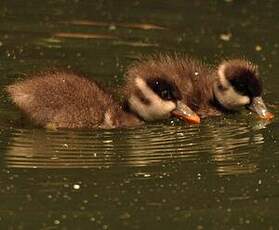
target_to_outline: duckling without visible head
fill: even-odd
[[[186,104],[201,117],[216,116],[228,111],[234,111],[242,106],[246,106],[253,111],[259,114],[262,118],[270,119],[274,116],[268,112],[261,97],[262,93],[262,83],[258,75],[257,67],[246,60],[240,59],[235,59],[222,62],[216,69],[210,68],[206,65],[198,61],[188,57],[174,56],[166,56],[160,55],[150,57],[139,61],[130,68],[127,72],[127,78],[151,78],[171,79],[179,88],[181,93],[182,101]]]
[[[189,115],[196,116],[189,108],[181,103],[176,103],[176,97],[171,98],[173,101],[158,97],[154,97],[157,92],[148,86],[145,81],[141,81],[140,85],[145,85],[144,91],[138,88],[137,82],[130,82],[126,84],[126,88],[134,88],[143,94],[154,95],[150,98],[150,106],[147,106],[143,103],[137,101],[137,96],[132,99],[127,98],[131,103],[126,106],[118,104],[109,93],[105,92],[97,83],[82,76],[71,72],[56,71],[52,72],[44,72],[23,81],[8,86],[7,90],[15,104],[34,122],[38,125],[45,127],[66,128],[111,128],[141,125],[143,120],[155,120],[169,117],[172,113],[183,119]],[[177,88],[173,88],[165,82],[170,94],[174,94]],[[159,103],[165,110],[156,110],[151,105]],[[136,86],[130,85],[131,84],[136,84]],[[145,112],[148,116],[143,115]]]

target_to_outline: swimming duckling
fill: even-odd
[[[217,116],[229,111],[234,111],[241,107],[245,106],[249,109],[255,112],[261,117],[267,119],[272,119],[273,115],[268,111],[261,96],[263,91],[261,79],[259,78],[257,66],[243,59],[236,59],[224,61],[214,69],[209,67],[201,62],[188,57],[160,55],[150,57],[139,61],[132,65],[126,73],[127,77],[132,79],[137,78],[147,79],[151,78],[171,79],[178,86],[182,96],[182,101],[201,117]]]
[[[57,128],[111,128],[141,125],[146,120],[151,120],[164,119],[173,115],[185,120],[194,117],[195,122],[199,122],[199,117],[185,105],[179,101],[178,90],[174,83],[163,80],[163,89],[158,88],[155,92],[143,79],[139,79],[140,85],[135,82],[130,82],[137,85],[129,87],[134,89],[141,95],[145,95],[150,101],[149,107],[139,100],[137,95],[132,98],[128,98],[129,103],[120,104],[115,101],[112,96],[104,90],[94,81],[73,72],[54,71],[52,72],[44,72],[23,81],[8,86],[7,90],[15,104],[35,123],[39,126]],[[170,97],[166,98],[161,96],[161,90],[166,90]],[[155,84],[162,84],[159,78]],[[145,87],[141,88],[142,84]]]

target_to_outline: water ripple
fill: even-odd
[[[260,130],[254,130],[253,127],[246,123],[236,122],[227,122],[223,121],[217,125],[207,122],[200,126],[185,126],[151,125],[136,129],[118,130],[71,131],[67,130],[51,131],[40,129],[14,129],[7,135],[9,140],[7,146],[3,146],[5,154],[4,162],[7,167],[14,168],[97,168],[118,167],[122,166],[131,167],[149,166],[172,162],[190,164],[197,162],[214,165],[214,172],[221,175],[248,173],[255,172],[258,168],[257,163],[257,159],[264,143],[264,136]]]

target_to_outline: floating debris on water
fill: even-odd
[[[56,225],[60,224],[60,221],[58,220],[54,220],[54,224]]]
[[[262,46],[258,45],[256,45],[255,50],[259,52],[260,51],[263,49]]]
[[[230,33],[222,33],[224,34],[220,34],[220,39],[224,41],[230,41],[232,36],[232,34]]]

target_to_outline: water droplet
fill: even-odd
[[[245,221],[246,224],[250,224],[250,220],[248,219],[246,220]]]
[[[77,190],[80,189],[80,185],[78,184],[74,184],[73,187],[73,189]]]
[[[146,173],[145,172],[144,177],[150,177],[152,175],[147,173]]]
[[[128,219],[132,216],[127,212],[123,213],[120,217],[120,219]]]
[[[108,225],[103,225],[102,228],[103,229],[105,230],[108,229]]]
[[[198,225],[197,228],[197,230],[203,230],[205,228],[201,225]]]
[[[230,33],[225,33],[227,34],[223,33],[225,34],[220,34],[220,39],[224,41],[230,41],[232,36],[232,34]]]
[[[58,220],[54,220],[54,224],[58,225],[59,223],[60,225],[60,221]]]
[[[109,27],[109,30],[113,31],[111,30],[116,30],[116,26],[113,24],[112,23]]]
[[[182,209],[178,206],[177,205],[174,209],[177,211],[181,210]]]
[[[260,51],[263,49],[260,45],[257,45],[255,48],[255,50],[259,52]]]

